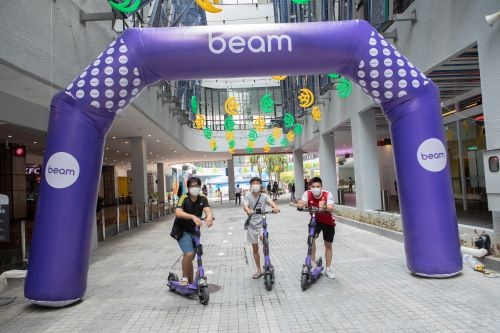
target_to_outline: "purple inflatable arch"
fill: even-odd
[[[117,113],[122,111],[145,87],[161,79],[170,80],[254,76],[318,74],[337,72],[352,79],[383,108],[389,123],[392,136],[404,233],[404,240],[408,269],[415,274],[436,277],[453,276],[462,270],[458,230],[437,87],[365,21],[345,21],[296,24],[280,24],[137,29],[128,29],[119,37],[63,91],[53,97],[52,102],[40,197],[25,289],[26,298],[38,304],[63,307],[82,298],[86,289],[92,233],[105,138]]]

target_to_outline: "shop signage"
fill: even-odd
[[[1,194],[0,195],[0,242],[3,241],[9,241],[9,200],[8,196]]]

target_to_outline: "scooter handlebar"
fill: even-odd
[[[255,211],[253,212],[248,216],[258,215],[271,214],[278,214],[272,211],[256,212]]]
[[[326,212],[325,208],[321,209],[317,207],[308,207],[304,209],[305,208],[298,208],[297,206],[297,210],[302,212],[306,212],[310,213],[315,212]]]

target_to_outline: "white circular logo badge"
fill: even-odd
[[[78,161],[71,154],[64,152],[59,152],[52,155],[49,159],[45,168],[45,178],[47,182],[51,187],[60,189],[68,187],[72,185],[78,179],[80,170]]]
[[[437,172],[441,171],[445,168],[447,161],[447,153],[444,145],[442,141],[436,138],[431,138],[424,141],[419,147],[417,151],[417,158],[420,165],[425,169],[432,172]]]

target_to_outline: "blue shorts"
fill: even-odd
[[[178,243],[180,247],[184,254],[194,252],[194,235],[190,234],[191,233],[184,232],[182,236],[178,241]]]

